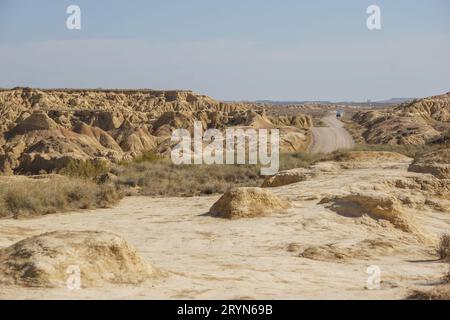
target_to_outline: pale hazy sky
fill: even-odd
[[[0,87],[29,86],[38,87],[191,89],[223,100],[246,100],[265,99],[288,100],[377,100],[395,97],[421,97],[450,91],[450,0],[344,0],[340,1],[260,0],[166,0],[153,1],[133,0],[124,1],[98,0],[0,0]],[[382,31],[369,31],[366,26],[366,8],[372,4],[380,5],[382,15]],[[81,30],[67,30],[66,25],[66,8],[73,3],[81,7]]]

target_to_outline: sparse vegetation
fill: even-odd
[[[260,186],[265,177],[260,176],[260,166],[246,165],[175,165],[168,159],[150,153],[144,155],[129,163],[124,163],[112,170],[114,174],[118,176],[117,186],[122,189],[128,189],[129,193],[150,196],[182,196],[186,197],[224,193],[231,187],[251,187]],[[397,152],[412,157],[417,153],[429,149],[425,146],[399,145],[361,145],[352,150],[343,150],[328,154],[313,154],[306,152],[280,154],[280,171],[306,167],[322,161],[335,161],[344,154],[351,151],[386,151]]]
[[[136,193],[147,196],[181,196],[186,197],[224,193],[231,187],[257,187],[261,185],[265,177],[260,175],[260,166],[250,165],[175,165],[168,159],[152,156],[144,157],[130,163],[123,164],[112,170],[112,173],[118,176],[117,186],[121,189],[128,189],[129,193]],[[285,154],[280,155],[280,170],[287,170],[295,168],[306,167],[315,163],[336,158],[338,152],[329,155],[321,154],[312,154],[304,152]]]
[[[172,164],[169,159],[155,162],[144,162],[132,163],[126,166],[120,166],[112,172],[118,176],[117,184],[121,187],[139,187],[139,194],[149,196],[186,196],[207,195],[226,192],[230,187],[251,186],[258,186],[262,183],[262,179],[259,175],[259,169],[257,166],[237,165],[199,165],[192,166],[184,165],[180,166]]]
[[[94,161],[90,160],[84,161],[76,161],[72,160],[66,167],[60,170],[60,174],[72,177],[85,178],[94,178],[99,175],[108,172],[110,169],[108,165],[103,161]]]
[[[132,160],[135,163],[156,162],[163,161],[164,159],[164,157],[160,155],[153,151],[146,151],[141,155]]]
[[[36,179],[20,177],[0,181],[0,217],[9,217],[18,218],[29,217],[73,210],[106,207],[114,204],[121,198],[113,186],[100,186],[89,180],[78,178],[72,178],[61,176],[46,176]]]
[[[420,154],[433,150],[437,147],[428,145],[384,145],[386,144],[373,145],[367,144],[369,145],[359,145],[354,148],[353,151],[381,151],[394,152],[402,154],[409,157],[414,158]]]
[[[314,154],[306,152],[291,153],[285,154],[280,154],[280,170],[288,170],[296,168],[300,168],[307,167],[321,161],[331,161],[335,159],[338,155],[342,153],[341,151],[339,151],[329,154]]]

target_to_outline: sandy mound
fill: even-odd
[[[395,247],[393,243],[380,239],[368,239],[349,246],[341,246],[334,244],[330,244],[319,246],[312,246],[305,249],[299,256],[305,258],[318,261],[343,262],[353,259],[369,259],[374,256],[379,255],[387,255],[391,254],[395,251]]]
[[[280,172],[273,176],[267,177],[263,183],[262,188],[271,188],[283,186],[299,182],[308,180],[316,175],[312,170],[304,168],[299,168],[297,169],[289,170]]]
[[[311,246],[306,249],[299,255],[300,257],[318,261],[329,261],[333,262],[343,260],[341,261],[347,260],[351,258],[351,254],[349,250],[344,248],[340,248],[333,244],[327,244],[329,245],[317,246]]]
[[[323,173],[334,173],[339,172],[341,168],[340,164],[333,162],[320,162],[307,168],[298,168],[279,172],[276,175],[267,177],[263,183],[261,188],[273,188],[287,185],[309,180],[314,178]]]
[[[108,284],[140,283],[147,279],[154,273],[151,266],[141,259],[135,250],[121,238],[111,233],[86,231],[84,232],[52,232],[26,239],[0,251],[0,283],[11,285],[18,285],[30,287],[66,287],[71,268],[75,268],[80,271],[82,287],[90,287]]]
[[[343,216],[355,218],[362,217],[365,215],[377,220],[384,220],[390,222],[394,227],[406,232],[413,233],[421,237],[422,233],[417,226],[413,217],[403,210],[399,202],[395,197],[379,192],[371,192],[367,191],[348,195],[335,197],[334,199],[324,199],[322,203],[331,202],[332,203],[328,208]]]
[[[251,218],[265,216],[271,213],[284,211],[290,207],[289,203],[280,199],[267,190],[256,188],[237,188],[230,190],[221,197],[210,209],[209,214],[215,217],[230,219]]]

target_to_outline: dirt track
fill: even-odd
[[[330,114],[321,120],[328,126],[326,127],[317,127],[312,129],[313,137],[313,141],[310,148],[310,152],[315,153],[330,153],[337,150],[342,149],[349,149],[354,147],[355,143],[353,139],[349,133],[344,129],[342,122],[338,120],[335,116]]]

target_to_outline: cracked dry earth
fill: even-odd
[[[125,198],[117,208],[50,215],[30,220],[2,220],[0,226],[0,249],[28,237],[56,230],[96,230],[112,232],[119,235],[136,248],[140,255],[152,265],[166,273],[164,277],[149,280],[139,285],[111,285],[104,287],[92,287],[74,291],[58,288],[52,289],[0,286],[0,299],[193,299],[404,299],[412,290],[431,288],[439,281],[447,266],[437,260],[434,250],[436,237],[450,229],[448,193],[436,195],[436,190],[425,188],[422,179],[436,183],[432,176],[407,172],[410,160],[401,159],[394,161],[372,159],[368,162],[319,164],[317,172],[305,181],[269,190],[284,200],[291,201],[292,207],[285,212],[265,217],[230,221],[205,215],[220,196],[160,199],[143,197]],[[353,216],[340,214],[330,203],[331,199],[357,193],[381,193],[402,199],[396,206],[409,217],[416,228],[404,231],[383,219],[377,220],[369,215]],[[381,269],[381,287],[377,290],[367,290],[367,267],[375,265]]]

